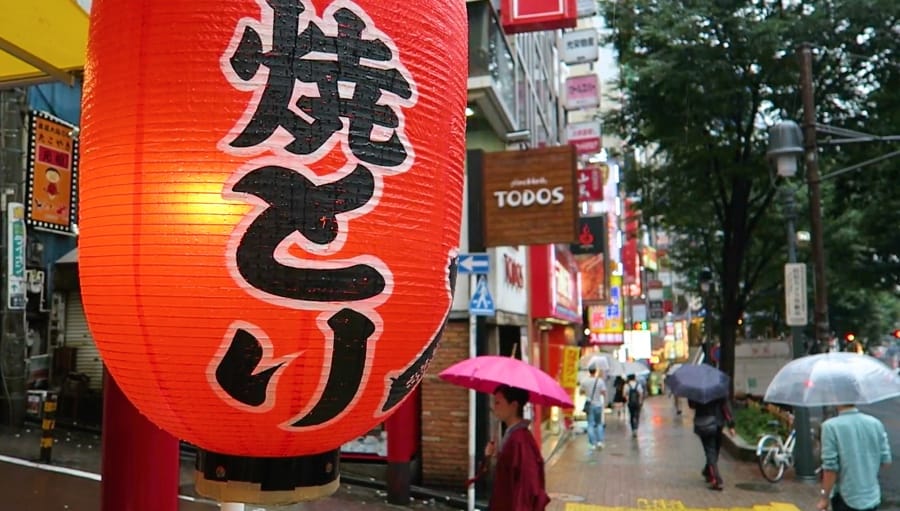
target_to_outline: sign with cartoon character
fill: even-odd
[[[460,225],[466,106],[466,13],[463,1],[274,0],[202,2],[182,0],[102,0],[93,3],[84,103],[82,207],[79,262],[83,300],[91,329],[109,371],[137,408],[160,427],[206,450],[238,456],[277,457],[313,455],[333,450],[384,421],[420,382],[438,344],[451,305]]]
[[[50,230],[63,233],[74,233],[76,214],[78,159],[78,140],[74,135],[75,126],[44,112],[32,111],[30,115],[28,162],[28,183],[26,207],[26,219],[28,224],[40,229]]]

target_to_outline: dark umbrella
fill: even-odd
[[[666,378],[666,386],[676,395],[703,404],[729,396],[730,379],[725,373],[707,364],[692,364],[682,366],[675,371]]]

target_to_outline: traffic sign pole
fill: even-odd
[[[476,426],[475,422],[476,408],[476,395],[474,390],[469,390],[468,401],[469,414],[468,427],[468,477],[470,481],[476,476]],[[477,356],[477,349],[476,345],[477,335],[477,316],[470,311],[468,315],[469,327],[469,358],[473,358]],[[467,487],[467,511],[474,511],[475,507],[475,486],[474,482]],[[477,286],[477,275],[472,272],[469,276],[469,294],[473,294]]]

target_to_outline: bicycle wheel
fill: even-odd
[[[781,439],[771,435],[767,435],[760,439],[757,447],[758,461],[760,470],[764,478],[770,482],[775,483],[780,481],[783,477],[786,468],[783,453],[784,448]]]

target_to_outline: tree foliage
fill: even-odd
[[[617,52],[621,68],[618,85],[621,107],[607,118],[607,127],[619,132],[640,163],[626,170],[626,187],[640,197],[644,221],[675,234],[672,260],[686,275],[696,275],[703,266],[711,267],[718,280],[717,293],[722,368],[733,375],[736,323],[749,308],[776,311],[782,275],[780,268],[786,253],[786,232],[776,192],[779,186],[765,162],[767,127],[783,118],[800,120],[799,71],[795,50],[801,41],[815,47],[815,88],[820,121],[835,125],[847,122],[856,127],[870,123],[876,114],[886,124],[898,120],[896,95],[879,86],[896,83],[896,60],[899,3],[892,0],[826,0],[813,2],[757,0],[620,0],[601,3],[611,31],[608,40]],[[868,222],[880,214],[878,205],[865,201],[871,210],[857,211],[851,196],[837,187],[849,185],[836,180],[827,190],[828,221],[847,215],[860,215],[853,227],[861,231],[878,228]],[[876,251],[892,250],[866,241],[857,259],[863,261]],[[871,191],[871,184],[854,183],[853,192],[863,195]],[[806,210],[798,210],[799,220],[808,217]]]

